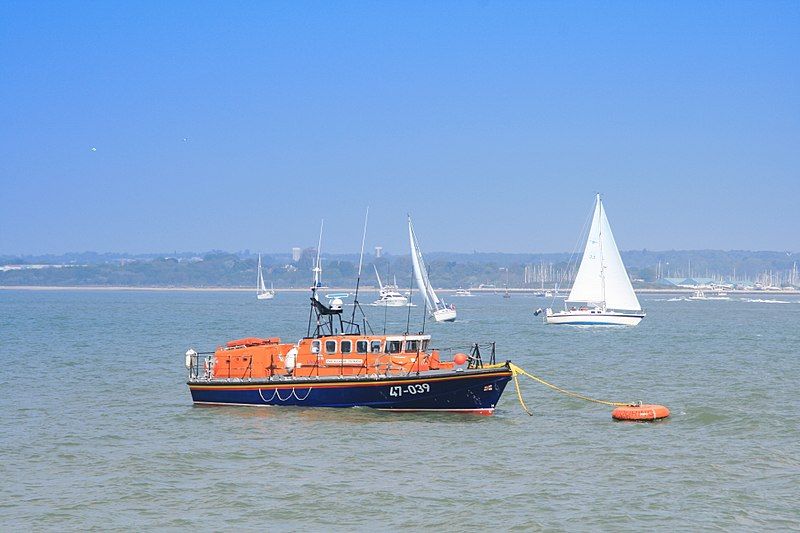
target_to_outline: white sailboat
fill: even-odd
[[[407,297],[400,293],[395,278],[395,283],[384,285],[383,284],[376,267],[373,264],[379,286],[379,299],[370,304],[374,306],[401,307],[409,305],[409,301]]]
[[[428,310],[436,322],[451,322],[455,321],[457,314],[455,308],[447,305],[437,296],[430,283],[422,254],[417,241],[410,215],[408,218],[408,226],[412,260],[414,273],[417,285],[425,300]]]
[[[257,291],[257,299],[262,300],[270,299],[274,298],[275,294],[274,287],[271,282],[271,289],[269,290],[266,289],[263,276],[261,254],[259,254],[258,259],[258,268]]]
[[[549,324],[593,325],[637,325],[645,315],[635,294],[617,247],[599,193],[596,200],[592,222],[582,260],[571,291],[565,303],[565,311],[555,312],[549,307],[546,311],[545,322]]]

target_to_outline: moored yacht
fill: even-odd
[[[398,307],[402,307],[410,305],[407,297],[400,293],[395,279],[394,284],[383,284],[376,267],[373,264],[379,287],[379,298],[369,305],[377,306]]]

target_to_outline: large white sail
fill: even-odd
[[[640,305],[634,292],[614,239],[602,202],[598,193],[584,253],[578,272],[567,302],[584,302],[597,305],[607,309],[640,310]]]
[[[427,305],[432,313],[444,307],[431,286],[423,258],[417,242],[410,216],[408,219],[409,235],[413,268],[416,281],[419,289],[426,301]]]

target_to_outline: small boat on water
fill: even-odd
[[[396,307],[404,307],[409,305],[409,299],[400,292],[395,279],[394,284],[383,285],[382,281],[375,265],[373,265],[379,286],[379,298],[369,305],[377,306]]]
[[[725,290],[721,289],[717,289],[713,294],[712,299],[719,300],[729,300],[730,298],[728,294]]]
[[[545,323],[550,324],[585,325],[637,325],[645,316],[632,286],[615,241],[599,194],[597,194],[591,226],[588,235],[582,260],[570,293],[565,302],[565,311],[555,312],[550,308],[546,310]]]
[[[479,357],[457,354],[448,362],[431,344],[431,336],[424,333],[375,334],[364,317],[359,324],[355,315],[358,308],[357,289],[352,312],[346,314],[342,299],[333,298],[326,305],[317,296],[319,266],[315,266],[315,282],[312,288],[307,335],[296,342],[284,342],[278,337],[252,337],[229,341],[212,352],[187,351],[185,363],[189,373],[188,385],[194,404],[226,405],[334,407],[364,407],[392,411],[438,411],[492,414],[506,386],[513,376],[510,362],[484,367]]]
[[[730,297],[723,291],[719,291],[712,294],[713,295],[708,295],[703,291],[698,289],[694,291],[692,295],[687,298],[690,300],[730,300]],[[722,293],[720,296],[720,292]]]
[[[418,287],[423,296],[428,311],[436,322],[455,322],[457,315],[455,306],[447,304],[437,296],[430,282],[422,254],[415,234],[410,215],[408,218],[408,227],[412,261],[414,273]]]
[[[459,289],[457,289],[453,295],[453,296],[460,297],[470,297],[474,295],[467,289],[466,289],[459,287]]]
[[[257,290],[257,299],[262,300],[273,299],[275,296],[274,285],[271,283],[270,291],[266,289],[263,276],[261,253],[258,256],[258,267]]]

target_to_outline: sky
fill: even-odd
[[[571,251],[600,191],[620,249],[713,249],[800,250],[800,2],[412,2],[13,2],[0,2],[0,255],[84,251],[147,252],[223,250],[286,251],[293,246],[315,246],[321,218],[325,220],[324,251],[358,251],[366,206],[371,207],[367,246],[382,245],[389,253],[407,253],[406,213],[411,213],[423,251],[550,252]]]

